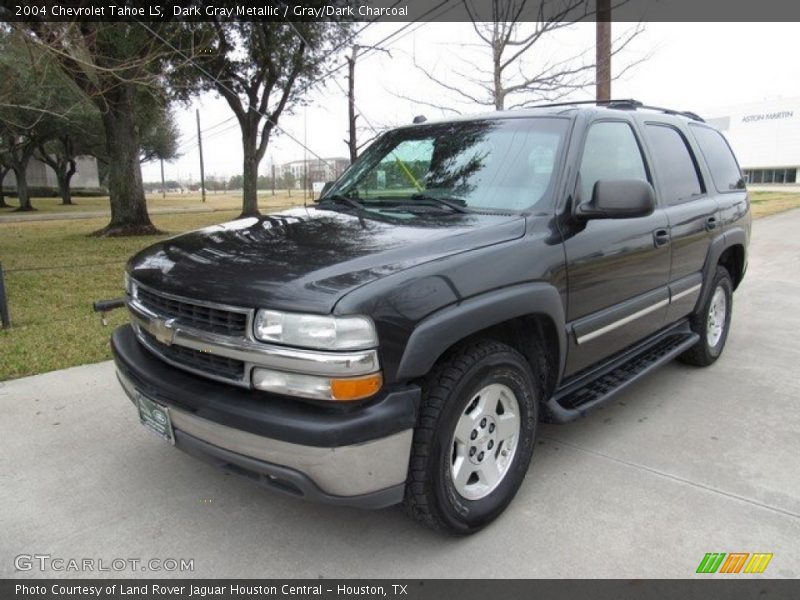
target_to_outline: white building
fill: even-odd
[[[333,181],[339,177],[349,165],[349,159],[342,157],[330,157],[332,158],[301,160],[294,161],[281,165],[278,169],[278,175],[282,175],[288,171],[292,173],[295,179],[295,184],[297,188],[302,188],[306,175],[308,176],[309,183]]]
[[[707,122],[721,130],[729,141],[750,184],[795,185],[800,181],[800,98],[787,98],[730,107],[708,113],[714,118],[706,118]]]
[[[99,182],[97,160],[91,156],[78,156],[76,160],[76,171],[72,178],[70,185],[72,189],[85,188],[96,188],[100,186]],[[58,185],[55,173],[48,165],[37,159],[31,157],[26,170],[27,187],[50,188],[55,191]],[[16,188],[16,178],[14,172],[9,170],[4,180],[0,183],[4,188]]]

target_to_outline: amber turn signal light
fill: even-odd
[[[331,395],[334,400],[341,401],[350,401],[363,399],[373,395],[379,391],[382,385],[382,377],[381,373],[375,373],[370,375],[356,378],[338,379],[330,379]]]

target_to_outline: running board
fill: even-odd
[[[560,423],[567,422],[583,416],[589,411],[609,401],[613,396],[658,367],[670,361],[694,345],[699,339],[699,335],[689,329],[688,322],[684,321],[635,347],[590,373],[575,378],[559,388],[547,402],[550,421]]]

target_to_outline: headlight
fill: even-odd
[[[369,318],[362,316],[339,317],[283,312],[271,310],[259,310],[256,315],[254,329],[255,337],[262,341],[307,348],[330,350],[349,350],[370,348],[378,346],[377,336],[373,322]]]

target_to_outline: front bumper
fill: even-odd
[[[198,377],[166,364],[141,346],[129,325],[117,329],[112,336],[112,348],[119,378],[127,394],[133,399],[138,392],[169,407],[175,433],[176,445],[187,452],[234,472],[244,475],[270,488],[304,498],[330,503],[376,508],[394,504],[402,500],[420,391],[415,387],[386,392],[374,400],[343,412],[257,391],[242,389]]]

